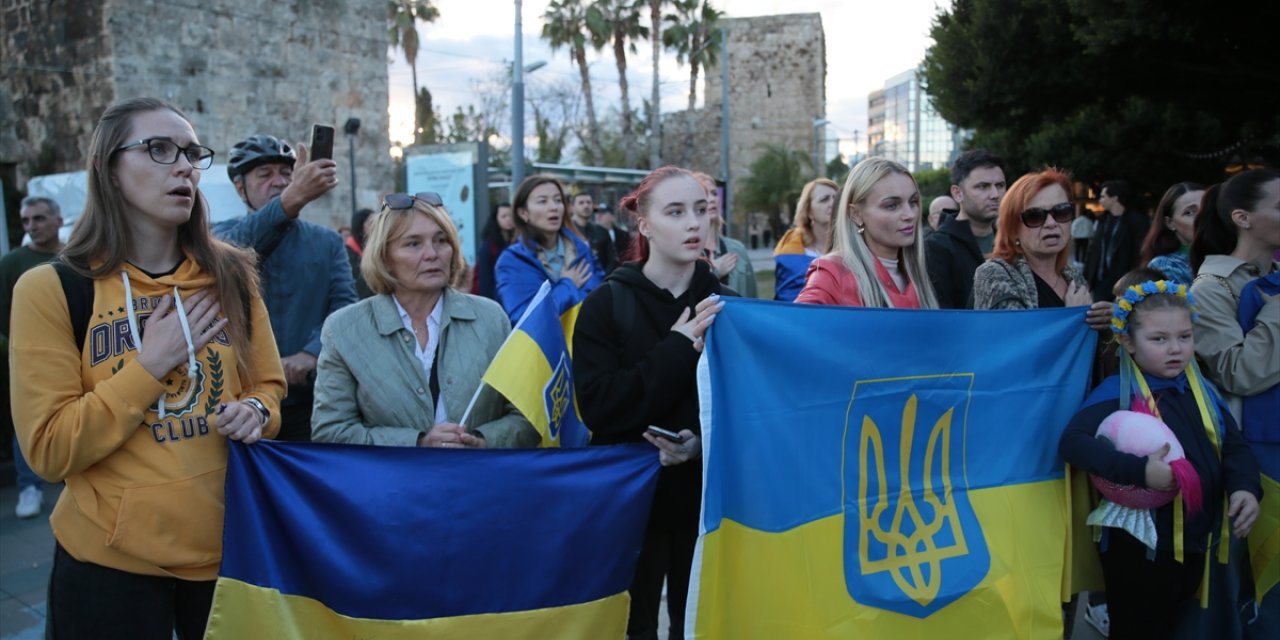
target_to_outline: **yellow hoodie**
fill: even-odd
[[[287,389],[268,317],[260,297],[252,303],[252,367],[257,379],[242,382],[237,371],[237,356],[223,331],[195,354],[194,376],[183,363],[159,382],[138,363],[126,305],[132,304],[139,325],[162,296],[177,289],[184,300],[215,283],[189,255],[174,273],[155,278],[130,265],[124,265],[133,298],[127,301],[123,274],[94,280],[94,300],[84,348],[75,343],[69,311],[57,273],[50,264],[25,272],[14,289],[10,342],[13,414],[19,442],[32,468],[45,479],[67,483],[50,518],[56,539],[76,559],[133,573],[201,580],[216,579],[221,553],[227,442],[215,429],[217,405],[252,396],[269,408],[272,417],[263,434],[272,438],[279,429],[279,404]],[[157,410],[163,392],[164,416]]]

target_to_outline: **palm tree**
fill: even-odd
[[[439,10],[428,0],[388,0],[388,29],[391,46],[402,50],[410,66],[413,83],[413,92],[415,103],[418,99],[419,91],[416,73],[416,61],[419,50],[419,37],[416,29],[418,21],[430,23],[435,21],[439,16]],[[415,108],[414,127],[415,142],[422,135],[422,128],[419,116],[419,110]]]
[[[621,96],[622,136],[624,148],[624,163],[626,168],[635,168],[638,148],[633,125],[633,113],[629,101],[629,84],[626,77],[627,51],[637,53],[636,40],[649,38],[649,29],[641,24],[641,10],[644,0],[595,0],[588,10],[588,26],[591,33],[593,46],[598,51],[611,44],[617,66]]]
[[[813,161],[810,153],[792,148],[783,144],[763,143],[756,148],[761,152],[749,166],[747,175],[739,183],[734,204],[737,210],[764,212],[768,214],[770,226],[776,239],[783,228],[781,217],[798,198],[806,178],[812,174]]]
[[[587,147],[593,164],[600,165],[603,158],[600,142],[599,126],[595,110],[588,67],[586,59],[586,47],[588,39],[587,12],[582,0],[552,0],[544,14],[544,23],[542,37],[548,40],[553,50],[557,51],[561,46],[568,46],[572,57],[579,70],[581,83],[587,111],[588,125]]]
[[[662,46],[662,8],[672,0],[647,0],[650,13],[650,34],[652,45],[652,70],[653,74],[651,98],[649,150],[651,168],[657,168],[661,162],[660,150],[661,146],[661,128],[660,83],[659,62]]]
[[[683,64],[687,62],[690,66],[690,79],[688,99],[688,109],[691,113],[695,109],[698,77],[701,69],[708,69],[716,64],[718,57],[718,51],[711,39],[718,29],[718,19],[724,14],[705,0],[675,0],[674,5],[676,13],[668,14],[665,19],[668,24],[663,34],[664,45],[676,51],[678,63]]]
[[[690,64],[690,78],[686,124],[686,138],[682,164],[688,164],[693,146],[694,126],[694,111],[696,103],[698,75],[701,68],[709,68],[717,63],[717,49],[711,39],[718,29],[718,19],[724,14],[711,6],[707,0],[674,0],[675,13],[666,15],[667,27],[663,34],[663,41],[667,47],[676,51],[678,62]]]

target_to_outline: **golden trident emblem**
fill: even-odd
[[[884,459],[884,448],[880,430],[870,416],[864,415],[860,442],[859,501],[865,507],[861,510],[858,550],[863,575],[889,571],[894,583],[909,597],[922,606],[928,606],[938,595],[942,580],[941,564],[944,559],[968,555],[969,551],[952,495],[950,460],[951,425],[954,408],[948,409],[937,421],[930,433],[925,452],[922,472],[923,488],[920,497],[928,511],[924,514],[916,501],[910,474],[918,398],[913,393],[907,400],[903,411],[899,457],[899,488],[889,531],[882,527],[882,518],[890,506]],[[872,465],[868,453],[874,456],[877,494],[868,497],[868,467]],[[882,558],[870,559],[871,537],[884,546]],[[937,535],[945,527],[949,530],[952,545],[938,545]],[[938,466],[943,485],[941,495],[934,489],[933,477]],[[910,525],[910,530],[904,533],[904,525]]]
[[[557,437],[564,416],[568,408],[570,393],[570,380],[567,360],[562,356],[547,386],[546,401],[548,412],[548,432],[553,438]]]

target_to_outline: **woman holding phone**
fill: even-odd
[[[580,303],[603,281],[604,273],[585,240],[573,231],[567,220],[563,187],[556,178],[548,175],[535,175],[527,178],[517,188],[513,202],[515,217],[516,241],[499,256],[495,269],[498,296],[512,323],[516,324],[544,282],[552,282],[552,297],[561,315]]]
[[[683,637],[684,613],[700,510],[701,444],[695,371],[706,331],[723,305],[718,298],[725,291],[702,255],[708,221],[708,193],[689,171],[669,166],[651,172],[619,206],[632,214],[639,235],[632,247],[635,261],[622,264],[582,305],[574,335],[573,367],[577,402],[595,445],[646,441],[657,447],[663,466],[630,596],[632,600],[627,632],[628,638],[656,638],[663,583],[667,583],[670,638]]]

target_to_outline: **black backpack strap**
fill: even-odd
[[[636,309],[634,293],[626,286],[614,280],[607,280],[605,285],[609,287],[612,300],[613,313],[615,325],[619,336],[628,336],[634,324]]]
[[[59,259],[51,263],[58,275],[66,299],[74,337],[78,346],[83,350],[94,303],[94,284],[92,279],[79,273],[66,263]]]

